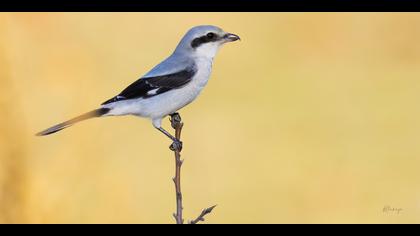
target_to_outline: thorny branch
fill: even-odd
[[[174,152],[175,156],[175,176],[173,179],[175,185],[176,195],[176,213],[173,214],[177,224],[184,224],[183,213],[182,195],[181,186],[181,169],[183,162],[180,153],[182,149],[182,142],[180,141],[182,128],[183,128],[183,124],[181,116],[177,113],[172,114],[170,119],[172,128],[175,130],[175,136],[179,143],[172,143],[170,149]],[[212,212],[212,211],[216,206],[211,207],[203,210],[199,216],[196,219],[189,222],[191,224],[196,224],[200,222],[205,220],[203,217]]]

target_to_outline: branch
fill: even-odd
[[[196,224],[200,222],[201,221],[205,222],[204,216],[206,216],[206,215],[211,213],[212,211],[217,205],[211,207],[210,208],[204,209],[201,213],[196,219],[189,222],[189,224]]]
[[[183,160],[181,160],[180,153],[182,149],[182,145],[177,144],[173,143],[170,147],[171,150],[174,151],[175,157],[175,162],[176,166],[175,171],[175,176],[173,179],[175,185],[176,195],[176,213],[173,215],[175,219],[177,224],[183,224],[184,222],[182,215],[183,208],[182,203],[181,180],[181,169],[183,162]],[[175,136],[177,140],[180,140],[181,133],[183,125],[180,115],[178,113],[174,113],[176,114],[171,115],[171,125],[175,130]]]
[[[169,148],[174,152],[175,156],[175,177],[172,179],[175,185],[176,195],[176,213],[173,214],[177,224],[184,224],[184,220],[182,215],[183,211],[182,197],[181,184],[181,169],[183,162],[180,153],[182,149],[182,142],[180,141],[181,137],[181,132],[183,127],[183,123],[181,118],[178,113],[172,114],[170,119],[172,128],[175,130],[175,138],[180,142],[174,142]],[[204,216],[212,212],[212,211],[216,206],[211,207],[203,210],[197,219],[189,222],[191,224],[196,224],[201,221],[204,221]]]

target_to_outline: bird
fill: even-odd
[[[189,104],[196,99],[208,82],[212,71],[214,57],[215,57],[219,50],[224,44],[240,40],[239,36],[235,34],[226,32],[219,27],[211,25],[200,25],[190,29],[182,38],[171,55],[151,69],[151,70],[139,79],[130,85],[120,93],[103,103],[96,109],[54,126],[36,134],[38,136],[43,136],[50,135],[74,125],[79,122],[93,118],[112,116],[122,116],[131,115],[150,119],[153,126],[172,140],[175,146],[182,147],[182,142],[172,135],[162,127],[162,120],[167,116],[176,114],[182,108]]]

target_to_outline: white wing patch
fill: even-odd
[[[154,89],[147,92],[147,95],[155,95],[159,89],[159,88],[155,89]]]

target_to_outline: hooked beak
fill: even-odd
[[[228,42],[232,42],[235,41],[240,40],[240,37],[237,35],[230,33],[228,33],[224,35],[224,39]]]

